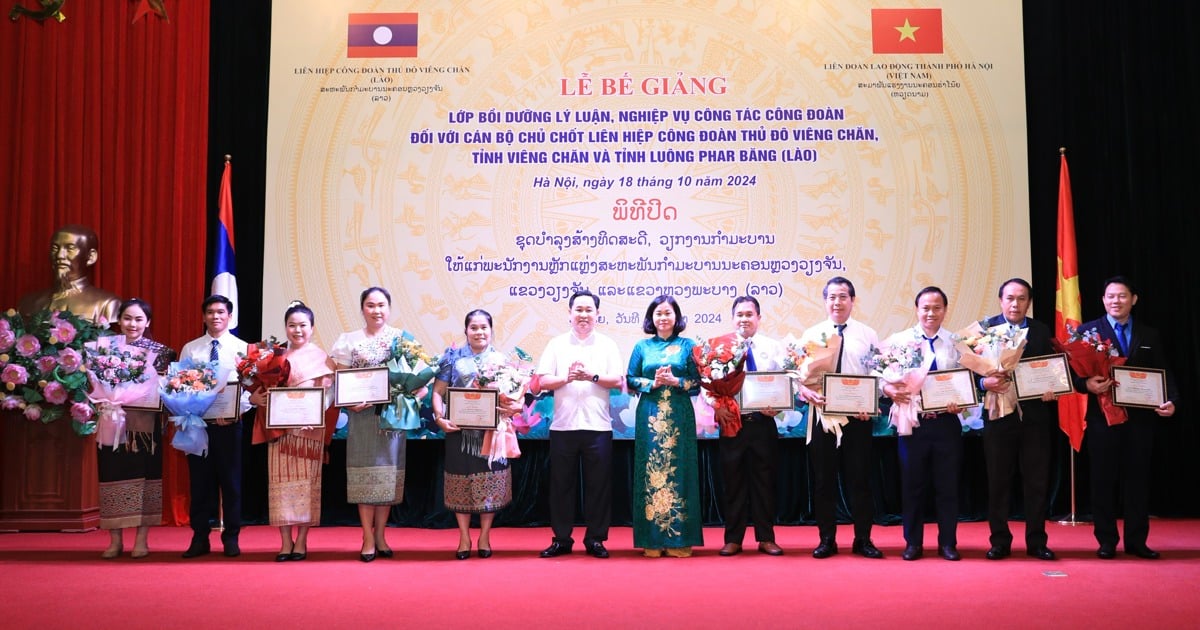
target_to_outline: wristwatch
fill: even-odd
[[[594,383],[598,383],[599,377],[599,375],[598,374],[594,374],[591,379],[592,382]]]

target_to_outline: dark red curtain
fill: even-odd
[[[206,192],[207,158],[210,23],[208,2],[166,2],[170,22],[150,13],[131,24],[138,1],[114,0],[102,2],[66,2],[66,21],[0,20],[0,184],[4,213],[0,238],[5,274],[0,286],[0,309],[15,305],[21,295],[49,284],[49,241],[56,227],[73,222],[93,227],[100,237],[100,258],[94,269],[94,283],[123,297],[141,297],[154,307],[151,335],[176,349],[202,330],[198,304],[203,297],[206,251]],[[185,487],[168,456],[167,484]],[[169,488],[165,519],[174,522],[172,494]]]

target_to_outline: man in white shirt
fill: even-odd
[[[777,409],[763,412],[742,413],[741,427],[734,436],[726,436],[723,431],[719,441],[722,475],[724,482],[724,545],[718,553],[723,556],[732,556],[741,552],[748,516],[753,520],[756,539],[760,553],[777,556],[784,552],[776,543],[773,525],[776,513],[776,482],[778,463],[778,432],[774,419]],[[783,350],[779,342],[759,333],[760,311],[758,300],[751,296],[742,296],[735,299],[732,311],[735,327],[735,341],[747,345],[744,367],[745,372],[781,370]],[[733,416],[732,409],[714,409],[718,422],[729,422],[725,415]]]
[[[240,555],[238,540],[241,524],[243,426],[240,416],[236,419],[207,421],[208,451],[206,456],[187,455],[191,501],[189,514],[193,537],[182,557],[189,558],[205,555],[210,552],[209,536],[219,489],[223,509],[224,529],[221,535],[224,555],[231,558]],[[247,343],[227,331],[233,307],[232,301],[221,295],[211,295],[202,304],[206,334],[184,345],[179,356],[181,360],[188,358],[198,361],[219,361],[220,366],[230,370],[229,384],[237,382],[236,366],[239,354],[247,353]],[[241,414],[250,407],[244,394],[238,408]]]
[[[809,451],[814,473],[813,501],[820,542],[811,554],[820,560],[837,554],[835,498],[839,495],[837,482],[839,453],[845,464],[845,481],[849,491],[851,514],[854,525],[852,552],[865,557],[878,559],[884,556],[870,539],[873,522],[873,501],[869,482],[873,439],[870,416],[849,417],[843,428],[840,448],[834,434],[817,425],[812,427]],[[838,336],[842,338],[838,361],[834,373],[867,375],[865,364],[872,346],[879,346],[877,333],[871,327],[851,318],[856,296],[854,287],[850,280],[840,276],[829,279],[822,291],[828,319],[805,331],[800,344]],[[800,384],[800,397],[812,405],[823,407],[826,401],[823,395]]]
[[[921,414],[920,426],[914,428],[911,435],[898,437],[898,450],[902,480],[902,523],[906,546],[901,558],[907,561],[917,560],[923,556],[924,510],[929,490],[933,491],[938,528],[938,555],[947,560],[958,561],[961,557],[957,549],[958,491],[962,452],[960,408],[952,403],[942,412]],[[935,355],[930,371],[959,368],[959,352],[955,349],[953,335],[942,326],[948,307],[948,297],[939,287],[931,286],[922,289],[917,295],[915,302],[918,324],[912,328],[893,334],[885,343],[892,345],[918,340]],[[910,402],[921,393],[908,391],[904,383],[883,385],[883,393],[896,402]]]
[[[612,431],[609,400],[610,389],[619,387],[624,378],[624,369],[616,343],[594,329],[599,310],[599,298],[588,291],[578,291],[569,300],[571,331],[553,338],[546,346],[537,370],[541,389],[554,392],[554,413],[550,433],[550,512],[554,540],[539,556],[549,558],[570,553],[573,543],[572,533],[580,468],[582,463],[584,479],[583,507],[586,530],[583,541],[586,553],[598,558],[606,558],[609,554],[603,543],[607,538],[611,520],[612,488]]]

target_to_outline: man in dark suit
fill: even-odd
[[[1008,524],[1014,472],[1020,469],[1024,502],[1026,555],[1052,561],[1056,555],[1047,547],[1046,518],[1053,423],[1049,405],[1056,395],[1048,392],[1042,398],[1019,402],[1017,410],[1002,417],[986,419],[983,428],[983,443],[988,481],[988,518],[990,529],[990,547],[986,554],[989,560],[1000,560],[1010,555],[1013,536]],[[1031,304],[1031,285],[1023,279],[1013,278],[1000,285],[999,296],[1001,313],[984,321],[987,327],[1006,326],[1027,330],[1023,357],[1045,356],[1053,352],[1050,328],[1039,321],[1028,318],[1027,313]],[[981,378],[982,388],[1002,395],[1013,386],[1011,374],[1000,372]]]
[[[1111,389],[1114,382],[1107,375],[1076,379],[1076,387],[1090,393],[1086,421],[1086,441],[1091,463],[1091,488],[1094,522],[1094,534],[1099,544],[1097,556],[1102,559],[1114,559],[1118,540],[1116,498],[1118,488],[1123,484],[1124,548],[1126,553],[1145,559],[1157,559],[1160,554],[1146,546],[1149,526],[1148,500],[1155,417],[1173,416],[1178,395],[1171,372],[1167,371],[1167,401],[1154,409],[1127,407],[1128,420],[1110,427],[1095,396]],[[1105,280],[1102,301],[1107,315],[1081,325],[1080,331],[1094,330],[1103,339],[1114,345],[1126,359],[1125,366],[1167,369],[1165,353],[1158,331],[1133,318],[1130,313],[1138,298],[1135,287],[1125,277],[1118,276]]]

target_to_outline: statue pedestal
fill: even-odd
[[[70,419],[62,418],[49,424],[32,422],[17,414],[5,413],[0,418],[0,530],[45,531],[86,531],[99,527],[99,507],[96,445],[95,436],[82,438],[74,434]]]

